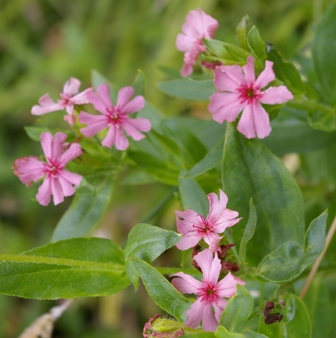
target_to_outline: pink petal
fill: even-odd
[[[13,165],[14,173],[17,177],[18,176],[22,183],[24,183],[28,185],[32,183],[34,181],[35,182],[44,176],[44,165],[41,161],[34,157],[26,157],[22,158],[16,159]]]
[[[204,303],[200,301],[202,300],[199,297],[191,306],[186,312],[187,319],[185,323],[187,327],[193,328],[197,328],[202,320],[204,308]]]
[[[222,214],[220,218],[214,221],[213,222],[213,231],[217,233],[223,233],[227,228],[232,226],[238,223],[242,218],[235,218],[238,216],[238,212],[227,209],[222,213]]]
[[[238,94],[234,93],[225,93],[215,92],[210,98],[210,103],[208,108],[211,113],[214,120],[219,123],[223,123],[225,121],[229,122],[233,122],[237,118],[239,114],[245,106],[246,104],[241,101]]]
[[[181,76],[183,77],[187,77],[191,75],[193,71],[193,65],[189,64],[184,64],[183,68],[180,71]]]
[[[273,62],[266,60],[265,64],[265,68],[260,74],[257,79],[255,83],[255,87],[259,88],[259,89],[264,87],[266,86],[275,79],[275,75],[273,69]]]
[[[42,184],[39,188],[36,197],[37,200],[41,205],[46,206],[50,203],[51,189],[51,182],[50,178],[46,178]]]
[[[46,94],[39,99],[39,104],[41,105],[34,105],[32,109],[31,114],[36,115],[42,115],[51,112],[61,110],[65,109],[64,108],[63,106],[59,104],[54,102],[50,97],[49,94]]]
[[[52,159],[53,157],[53,137],[51,133],[49,132],[45,132],[40,135],[41,143],[42,148],[46,159]]]
[[[126,150],[129,146],[129,142],[124,134],[124,133],[121,128],[116,128],[116,148],[119,150]]]
[[[185,233],[180,240],[176,245],[176,247],[180,250],[186,250],[193,247],[201,240],[203,236],[201,235],[196,231],[192,231]]]
[[[106,116],[102,115],[92,115],[82,111],[79,115],[79,119],[80,123],[87,124],[87,127],[83,128],[80,129],[81,133],[87,137],[91,137],[96,134],[100,132],[102,130],[108,127],[108,124]]]
[[[212,305],[214,307],[215,311],[215,317],[218,323],[220,320],[220,318],[227,303],[227,301],[223,298],[219,298],[217,302],[213,302]]]
[[[179,233],[184,234],[194,229],[193,225],[198,223],[200,219],[199,214],[192,210],[187,210],[183,212],[181,211],[177,211],[176,209],[175,213],[177,217],[176,220],[177,225],[177,229]],[[181,217],[182,218],[184,219],[182,221]]]
[[[206,304],[204,307],[202,321],[202,327],[204,331],[213,332],[215,332],[218,326],[218,322],[215,317],[215,314],[213,313],[211,304]]]
[[[195,294],[199,288],[201,288],[203,284],[199,281],[197,280],[193,277],[182,272],[180,272],[169,276],[172,277],[179,277],[177,278],[173,278],[171,282],[178,291],[183,294]]]
[[[209,201],[209,213],[208,217],[211,217],[212,219],[216,219],[220,217],[222,212],[226,209],[227,201],[228,203],[228,198],[226,194],[221,190],[219,190],[219,199],[218,197],[215,193],[211,193],[207,195],[207,197]]]
[[[197,263],[201,269],[203,274],[203,281],[208,283],[212,283],[214,285],[217,283],[221,269],[221,265],[220,261],[217,256],[217,254],[216,253],[214,258],[213,255],[209,249],[206,249],[194,256],[194,259]]]
[[[241,68],[243,69],[246,79],[246,84],[249,86],[254,84],[255,83],[255,79],[254,62],[254,58],[253,56],[249,56],[247,59],[248,63]]]
[[[90,103],[93,104],[94,108],[100,112],[101,113],[105,115],[107,114],[107,107],[104,103],[100,96],[99,96],[94,92],[92,88],[91,88],[87,91],[86,95]]]
[[[288,90],[286,86],[281,86],[277,87],[271,87],[267,89],[267,90],[263,92],[261,98],[258,100],[262,103],[267,104],[280,104],[288,101],[293,99],[293,97],[292,93]]]
[[[181,51],[185,52],[192,48],[192,47],[194,43],[195,39],[188,36],[184,34],[179,34],[177,37],[176,42],[176,46],[179,51]]]
[[[71,114],[70,115],[66,115],[64,116],[64,120],[71,125],[74,125],[76,121],[76,116],[75,116]]]
[[[134,89],[133,88],[128,86],[129,87],[124,87],[119,90],[118,95],[117,101],[116,108],[123,112],[125,112],[125,107],[129,102],[134,93]],[[141,110],[143,108],[142,106]],[[131,107],[132,109],[132,104]],[[137,111],[136,109],[135,111]],[[134,112],[133,110],[132,112]]]
[[[139,112],[144,107],[145,103],[144,97],[142,96],[136,96],[134,99],[125,104],[123,108],[122,107],[122,112],[125,114],[130,114],[135,112]]]
[[[258,102],[251,104],[247,105],[243,112],[242,116],[239,122],[237,129],[248,138],[252,138],[256,136],[259,138],[263,138],[269,135],[272,129],[270,125],[269,119],[268,115],[262,106]]]
[[[61,187],[63,197],[64,196],[69,196],[73,195],[76,191],[76,190],[70,182],[62,177],[64,175],[59,175],[58,178],[58,182]],[[55,201],[55,198],[54,199]]]
[[[232,92],[236,92],[239,87],[243,84],[246,84],[246,80],[241,68],[237,65],[232,65],[230,66],[220,66],[215,68],[214,75],[214,84],[218,91],[223,91]]]
[[[80,145],[77,143],[72,143],[68,149],[58,158],[58,161],[63,164],[64,167],[68,162],[69,162],[82,154],[82,150]]]
[[[59,177],[63,179],[64,180],[68,181],[69,183],[78,187],[80,186],[80,183],[83,177],[82,176],[78,174],[72,173],[66,170],[62,170],[60,174],[59,173]],[[66,195],[64,196],[68,196],[70,195]]]
[[[146,132],[150,130],[151,128],[151,124],[148,119],[142,118],[138,118],[136,119],[129,119],[123,124],[123,128],[127,134],[137,141],[143,139],[145,136],[141,133],[138,130]]]
[[[89,88],[73,97],[72,100],[73,104],[77,105],[86,104],[90,103],[89,98],[88,100],[87,93],[90,91],[92,91],[92,88]]]
[[[103,140],[102,143],[103,146],[110,148],[116,143],[116,131],[117,127],[115,125],[111,125],[109,128],[108,132],[106,136]]]
[[[110,93],[110,87],[106,84],[100,84],[97,88],[97,93],[99,96],[99,97],[107,109],[113,107],[113,104],[111,100]]]
[[[224,278],[217,283],[217,291],[220,298],[226,297],[229,298],[235,295],[236,291],[236,285],[238,284],[245,285],[245,282],[236,277],[229,272]]]
[[[63,93],[68,95],[72,97],[78,93],[81,82],[78,79],[72,78],[70,80],[66,82],[63,88]]]
[[[209,245],[209,249],[217,246],[218,248],[218,244],[220,240],[220,239],[219,235],[214,231],[210,232],[209,232],[203,236],[205,242]],[[215,252],[217,250],[210,250],[211,252]]]
[[[54,135],[52,142],[52,154],[50,158],[52,160],[58,160],[62,154],[63,152],[64,143],[67,137],[66,133],[58,132]]]
[[[54,205],[57,205],[63,202],[64,200],[64,196],[63,192],[62,187],[57,177],[51,177],[51,194],[53,195],[53,199]]]

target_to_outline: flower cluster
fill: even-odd
[[[203,273],[203,277],[201,281],[196,280],[195,278],[182,272],[177,273],[173,275],[172,283],[178,291],[184,294],[194,294],[198,297],[186,313],[187,319],[185,323],[188,327],[195,328],[202,322],[202,328],[206,331],[216,331],[222,313],[225,307],[227,302],[226,298],[234,296],[237,284],[246,285],[243,281],[229,273],[222,279],[218,281],[221,270],[221,264],[216,252],[214,258],[212,253],[208,248],[193,257]],[[214,307],[214,313],[212,309]]]
[[[128,116],[143,109],[145,102],[143,96],[137,96],[131,100],[135,90],[131,87],[125,87],[119,90],[117,104],[114,106],[110,97],[110,87],[106,84],[99,85],[96,94],[91,87],[79,94],[80,81],[72,77],[64,86],[61,98],[55,103],[47,93],[39,99],[39,104],[33,107],[31,113],[35,115],[41,115],[52,112],[65,109],[68,114],[64,119],[71,125],[75,124],[77,119],[74,113],[76,105],[92,104],[101,115],[93,115],[83,111],[79,112],[79,122],[88,126],[80,129],[83,136],[91,137],[108,128],[107,134],[101,144],[111,149],[114,144],[118,150],[125,150],[130,146],[125,133],[137,141],[145,137],[141,132],[147,132],[152,128],[149,120],[142,118],[133,119]],[[63,201],[65,196],[72,196],[75,192],[74,186],[79,186],[82,179],[81,175],[70,172],[64,169],[68,162],[82,154],[81,146],[77,143],[73,143],[67,147],[65,144],[66,134],[60,132],[53,135],[49,132],[41,134],[41,143],[46,163],[33,156],[17,159],[13,165],[14,174],[18,176],[20,180],[28,186],[32,183],[44,178],[44,182],[40,187],[36,196],[37,201],[44,206],[48,205],[52,195],[55,206]]]
[[[182,234],[182,238],[176,245],[178,249],[185,250],[196,246],[202,239],[209,247],[193,256],[194,264],[204,274],[201,282],[192,277],[182,272],[173,275],[173,277],[179,277],[172,280],[173,285],[182,293],[189,293],[194,294],[199,297],[186,313],[187,318],[186,325],[192,328],[196,328],[202,321],[202,326],[205,331],[215,331],[218,325],[220,317],[224,309],[227,302],[225,298],[230,298],[235,294],[236,288],[236,284],[240,284],[244,285],[244,282],[234,276],[229,272],[222,280],[218,282],[220,273],[223,269],[223,265],[219,257],[222,253],[220,242],[223,237],[218,236],[228,228],[236,224],[242,219],[238,217],[238,212],[226,208],[228,198],[224,192],[220,189],[219,197],[214,193],[208,194],[209,206],[209,214],[205,217],[192,210],[175,211],[177,227],[178,232]],[[233,245],[229,245],[226,251]]]
[[[214,68],[214,85],[218,91],[211,96],[208,109],[212,113],[213,119],[219,123],[235,121],[240,113],[242,112],[240,120],[237,129],[247,138],[264,138],[270,134],[271,130],[270,120],[268,114],[261,104],[282,104],[292,99],[293,95],[285,86],[271,87],[263,91],[261,90],[276,79],[273,69],[273,62],[266,60],[265,64],[265,68],[256,79],[254,67],[254,57],[250,55],[247,59],[247,64],[242,67],[238,65],[224,65],[220,62],[214,62],[211,67],[208,62],[204,61],[208,68]],[[205,13],[201,10],[191,10],[187,16],[186,21],[182,28],[183,34],[178,35],[176,43],[178,50],[185,52],[184,61],[184,65],[180,74],[184,77],[191,75],[199,54],[207,51],[202,39],[205,38],[211,39],[218,27],[217,21]]]

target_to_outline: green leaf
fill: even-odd
[[[129,282],[125,272],[123,251],[110,240],[98,238],[77,238],[53,243],[25,252],[19,255],[0,255],[0,293],[2,294],[27,298],[42,299],[72,298],[77,297],[100,296],[113,294],[127,287]]]
[[[200,333],[188,334],[183,335],[183,338],[214,338],[216,337],[214,333],[210,332],[204,332]]]
[[[288,338],[301,337],[310,338],[312,329],[311,327],[311,323],[307,309],[305,305],[301,299],[295,295],[291,294],[287,294],[284,298],[285,305],[283,308],[282,313],[284,317],[280,323],[276,323],[269,325],[265,324],[262,318],[261,319],[258,332],[270,337],[275,338]]]
[[[310,111],[308,116],[311,127],[315,129],[320,130],[327,132],[331,132],[336,130],[336,109],[330,107],[329,109],[325,110],[320,110]]]
[[[93,192],[90,192],[86,194],[76,194],[69,208],[63,216],[55,229],[52,237],[52,241],[58,241],[58,240],[76,237],[82,237],[86,236],[98,225],[104,214],[110,202],[112,191],[114,187],[114,182],[112,179],[103,177],[96,185]]]
[[[331,337],[331,332],[334,320],[333,310],[332,307],[333,303],[328,291],[325,285],[324,280],[324,276],[315,276],[309,288],[308,292],[305,297],[304,301],[307,307],[312,323],[312,337]]]
[[[216,329],[215,337],[218,338],[244,338],[243,334],[239,333],[235,333],[229,332],[226,328],[222,326],[218,326],[217,331]]]
[[[325,212],[311,222],[305,236],[305,246],[303,249],[297,242],[287,242],[281,245],[262,260],[258,267],[258,271],[262,277],[268,280],[278,282],[282,282],[291,280],[301,274],[302,271],[314,262],[323,251],[325,244],[325,237],[327,217],[327,212]]]
[[[266,60],[267,56],[266,51],[266,45],[264,41],[262,40],[259,32],[255,25],[253,26],[248,33],[247,38],[247,42],[248,46],[255,58],[257,63],[259,63],[260,68],[263,68],[263,64],[264,60]]]
[[[334,46],[336,26],[336,3],[332,3],[315,28],[315,32],[312,44],[312,53],[317,75],[319,77],[325,100],[334,104],[336,101],[335,91],[336,93],[336,65],[335,61],[336,57],[336,50]]]
[[[220,141],[220,142],[207,153],[201,161],[200,161],[190,170],[188,172],[185,176],[185,178],[194,177],[196,177],[220,165],[222,155],[223,145],[223,140]]]
[[[227,128],[222,165],[223,190],[229,198],[228,208],[238,211],[242,221],[232,228],[233,242],[239,243],[243,237],[244,229],[248,219],[249,211],[249,201],[252,196],[257,213],[258,222],[253,239],[253,244],[247,248],[247,261],[254,264],[261,261],[263,257],[273,251],[280,245],[288,241],[294,241],[303,245],[304,235],[303,202],[300,190],[296,182],[290,173],[284,166],[280,159],[275,156],[262,144],[257,139],[249,140],[236,131],[235,125],[229,123]]]
[[[247,15],[245,16],[244,16],[238,25],[236,31],[237,39],[239,43],[241,48],[245,49],[243,50],[248,50],[247,38],[248,30],[250,26],[250,20],[248,15]]]
[[[194,101],[208,101],[210,97],[216,90],[213,83],[213,80],[206,80],[198,81],[190,79],[181,79],[177,80],[173,80],[159,83],[158,87],[161,91],[170,96],[187,100]]]
[[[220,319],[220,325],[224,326],[231,332],[242,332],[246,328],[248,319],[252,312],[253,308],[253,299],[248,290],[239,284],[237,284],[237,290],[236,295],[229,300],[224,310]]]
[[[184,178],[185,170],[181,174],[179,181],[179,188],[183,206],[184,210],[190,209],[195,211],[200,214],[206,216],[209,210],[209,203],[207,198],[204,192],[195,179],[191,178]]]
[[[50,132],[50,130],[48,128],[44,127],[32,127],[26,126],[24,128],[29,138],[33,140],[34,141],[40,142],[40,135],[45,132]]]
[[[245,228],[243,236],[240,243],[239,250],[239,258],[240,262],[245,262],[246,258],[246,246],[249,241],[253,236],[255,231],[257,220],[256,210],[253,203],[252,198],[250,201],[250,207],[249,218]]]
[[[244,331],[243,334],[244,338],[268,338],[268,337],[262,334],[247,330],[248,331]]]
[[[203,42],[209,51],[216,55],[221,62],[226,65],[233,65],[237,64],[239,65],[243,65],[247,63],[247,57],[251,54],[246,51],[238,46],[223,42],[222,41],[214,40],[203,39]]]
[[[295,119],[286,118],[285,120],[281,121],[278,119],[272,122],[272,131],[270,135],[262,141],[271,151],[280,156],[289,153],[303,153],[322,148],[336,142],[336,132],[328,133],[315,130],[308,126],[307,124]]]
[[[268,53],[267,58],[268,60],[273,61],[273,69],[275,73],[277,79],[281,80],[293,94],[301,94],[305,92],[305,88],[303,83],[299,72],[293,64],[284,60],[280,53],[273,49]]]
[[[145,92],[145,86],[146,82],[144,73],[140,70],[138,70],[137,75],[133,83],[132,82],[132,87],[133,87],[135,91],[134,95],[141,95],[143,96]]]
[[[185,317],[185,313],[191,305],[187,298],[180,294],[168,280],[154,268],[147,263],[137,258],[133,257],[126,258],[126,266],[131,263],[133,265],[132,269],[136,269],[138,274],[142,280],[145,287],[148,293],[155,303],[161,308],[168,313],[173,316],[180,321],[184,321]]]
[[[173,246],[180,240],[181,236],[176,232],[163,229],[153,226],[146,224],[141,223],[134,226],[129,234],[125,250],[125,257],[134,256],[143,260],[147,262],[151,262],[159,256],[165,251]]]

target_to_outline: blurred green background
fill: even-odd
[[[207,103],[193,104],[170,98],[159,92],[155,83],[168,78],[162,68],[167,67],[179,70],[183,62],[183,54],[176,50],[175,40],[189,10],[200,7],[219,21],[220,25],[215,38],[235,43],[235,27],[246,13],[257,26],[264,40],[274,44],[285,57],[290,59],[310,42],[314,25],[331,0],[284,0],[280,1],[258,0],[89,0],[0,0],[0,220],[0,253],[18,253],[48,242],[53,229],[69,204],[70,199],[58,206],[43,207],[34,201],[37,187],[26,188],[12,173],[11,166],[14,160],[19,157],[41,154],[40,145],[30,140],[24,130],[25,125],[56,124],[59,118],[53,115],[36,118],[30,114],[31,107],[47,92],[56,100],[65,82],[72,76],[82,80],[82,90],[90,85],[91,72],[94,68],[119,87],[131,84],[138,68],[143,70],[147,79],[146,97],[167,115],[173,115],[201,110],[206,111]],[[135,293],[131,287],[120,294],[106,298],[78,300],[57,323],[53,337],[110,337],[127,338],[140,337],[143,325],[149,317],[160,311],[155,307],[142,288]],[[101,232],[108,236],[113,236],[120,245],[130,228],[144,218],[157,198],[165,195],[169,188],[159,185],[150,185],[142,188],[120,187],[104,220]],[[54,306],[55,302],[25,300],[0,296],[0,337],[15,337],[37,317]],[[174,230],[174,204],[156,219],[163,226]],[[140,197],[144,194],[152,197],[145,203]]]

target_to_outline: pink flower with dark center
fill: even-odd
[[[237,284],[246,285],[243,281],[233,275],[229,272],[222,280],[218,281],[221,270],[221,264],[216,252],[214,257],[210,250],[207,249],[194,256],[194,259],[197,263],[203,273],[203,277],[201,281],[196,280],[195,278],[182,272],[177,273],[171,276],[176,277],[171,282],[177,290],[184,294],[194,294],[198,297],[186,313],[187,318],[185,323],[187,327],[196,328],[202,321],[202,327],[204,331],[210,331],[215,332],[218,326],[221,315],[228,301],[224,298],[229,298],[235,295]],[[212,309],[214,307],[214,313]]]
[[[50,98],[49,94],[46,94],[39,99],[39,105],[33,106],[31,113],[34,115],[42,115],[50,112],[62,110],[66,109],[68,115],[64,117],[65,121],[72,125],[76,122],[76,118],[73,113],[74,111],[74,105],[89,104],[86,94],[89,89],[88,89],[78,94],[80,85],[81,84],[79,80],[72,77],[70,80],[66,82],[64,86],[63,91],[60,95],[62,97],[56,103]]]
[[[261,104],[280,104],[291,100],[293,96],[286,86],[270,87],[264,91],[260,90],[275,79],[273,68],[273,64],[270,60],[265,62],[265,68],[257,78],[255,78],[254,64],[254,60],[253,56],[249,56],[247,65],[241,67],[237,65],[217,67],[214,72],[214,86],[220,91],[213,94],[210,98],[210,104],[208,108],[212,114],[215,121],[222,123],[225,121],[232,122],[236,119],[241,111],[243,110],[237,129],[248,138],[255,138],[253,137],[263,138],[269,135],[271,131],[269,116]]]
[[[28,186],[44,177],[44,181],[39,188],[36,198],[40,204],[45,206],[49,204],[51,195],[53,195],[53,199],[55,206],[63,201],[65,196],[70,196],[75,193],[75,189],[72,185],[79,186],[82,178],[82,176],[68,171],[64,169],[67,163],[82,154],[81,146],[77,143],[72,143],[65,151],[64,145],[67,135],[61,132],[56,133],[54,138],[50,132],[41,133],[41,143],[45,156],[47,162],[43,162],[35,157],[25,157],[16,160],[13,165],[14,173],[24,183]]]
[[[186,23],[182,27],[183,33],[177,36],[176,45],[178,50],[185,52],[184,57],[184,65],[180,72],[182,77],[186,77],[192,74],[193,70],[193,67],[197,61],[198,55],[201,53],[206,51],[206,48],[203,43],[202,38],[212,39],[219,25],[217,21],[213,18],[205,13],[200,9],[197,10],[193,10],[188,13],[186,17]]]
[[[226,228],[233,226],[241,220],[238,216],[238,212],[226,208],[228,200],[227,196],[223,191],[219,190],[219,197],[214,193],[208,194],[209,206],[209,214],[205,217],[192,210],[180,211],[175,211],[177,227],[178,232],[183,235],[176,247],[181,250],[186,250],[194,246],[203,238],[205,242],[209,245],[212,252],[214,252],[218,249],[218,245],[221,238],[218,234],[220,234],[224,232]]]
[[[114,144],[118,150],[124,150],[128,148],[129,144],[124,132],[135,140],[137,141],[143,139],[145,136],[140,132],[148,132],[151,128],[151,124],[148,119],[143,118],[131,119],[129,115],[139,111],[144,108],[145,102],[143,96],[137,96],[130,100],[134,93],[134,89],[131,87],[124,87],[119,91],[116,105],[113,105],[110,96],[110,87],[106,84],[100,84],[97,89],[97,94],[91,89],[87,94],[89,100],[102,115],[92,115],[85,112],[80,112],[79,117],[79,121],[82,123],[87,124],[87,127],[81,129],[82,134],[89,138],[102,130],[108,128],[107,136],[103,139],[102,144],[110,149]]]

